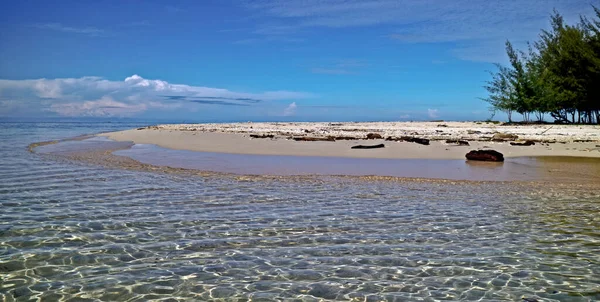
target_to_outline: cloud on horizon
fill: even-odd
[[[284,110],[283,112],[283,116],[291,116],[295,115],[297,107],[296,102],[293,102],[287,106]]]
[[[201,105],[214,106],[237,106],[246,107],[267,102],[293,100],[314,97],[308,93],[289,91],[269,91],[258,93],[235,92],[226,89],[178,84],[174,84],[161,80],[146,79],[134,74],[123,81],[113,81],[98,77],[16,80],[0,80],[0,113],[4,114],[15,111],[28,111],[51,112],[64,116],[91,116],[95,117],[126,116],[132,116],[140,114],[148,110],[173,110],[184,107]]]

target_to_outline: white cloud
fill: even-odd
[[[432,119],[440,117],[439,116],[439,110],[437,109],[428,109],[427,111],[428,117]]]
[[[295,115],[297,107],[296,103],[294,102],[293,102],[290,104],[284,109],[283,116],[291,116]]]
[[[148,105],[144,104],[127,104],[115,101],[111,97],[106,96],[98,100],[92,101],[86,101],[82,103],[77,102],[52,104],[48,110],[59,114],[63,116],[68,116],[72,117],[77,116],[84,116],[105,117],[118,116],[122,117],[127,116],[131,116],[144,111],[147,109]]]
[[[226,89],[178,84],[172,84],[166,81],[157,79],[146,79],[138,75],[133,75],[122,81],[112,81],[97,77],[20,80],[0,80],[0,99],[11,100],[11,108],[15,108],[14,102],[26,103],[30,107],[36,107],[41,111],[48,111],[67,116],[130,116],[152,109],[172,110],[186,105],[190,108],[202,105],[209,106],[225,105],[230,106],[249,106],[270,101],[280,101],[307,98],[313,96],[306,93],[290,91],[269,91],[258,93],[235,92]],[[8,103],[2,102],[0,106],[8,108]]]

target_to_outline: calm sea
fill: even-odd
[[[144,126],[148,123],[89,123],[84,122],[0,123],[0,301],[144,301],[148,300],[291,301],[351,300],[358,301],[521,301],[526,298],[542,301],[600,301],[600,193],[573,188],[507,183],[482,183],[427,181],[375,181],[343,177],[285,178],[262,178],[223,176],[197,176],[134,171],[60,159],[26,150],[30,143]]]

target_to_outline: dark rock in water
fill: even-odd
[[[144,127],[140,127],[142,128],[137,128],[137,130],[143,130],[147,128]]]
[[[408,142],[412,142],[424,145],[429,145],[430,143],[429,139],[413,137],[406,136],[402,136],[401,139]]]
[[[492,140],[495,141],[513,141],[519,138],[518,137],[518,136],[513,134],[505,133],[497,133],[493,135]]]
[[[347,136],[337,136],[339,137],[334,137],[335,140],[359,140],[362,138]]]
[[[503,154],[494,150],[473,150],[466,154],[467,161],[468,160],[484,161],[503,162],[504,160]]]
[[[522,298],[524,300],[522,301],[529,302],[538,302],[540,301],[534,298],[524,298],[526,297]]]
[[[351,149],[372,149],[383,148],[386,146],[383,144],[379,144],[375,145],[360,145],[352,146]]]
[[[252,138],[274,138],[274,135],[270,134],[269,135],[265,134],[264,135],[250,134],[249,136]]]
[[[535,142],[530,140],[526,140],[528,141],[520,142],[510,142],[510,145],[517,146],[530,146],[535,145]]]
[[[366,139],[380,139],[384,138],[379,134],[375,133],[368,133],[366,137],[368,138]]]
[[[449,127],[445,124],[438,124],[437,127]]]
[[[467,130],[467,133],[470,134],[480,134],[483,132],[476,130]]]
[[[468,146],[470,145],[468,141],[462,140],[452,140],[450,139],[445,141],[447,142],[445,143],[450,144],[456,144],[462,146]]]
[[[336,138],[332,137],[327,137],[323,138],[319,137],[293,137],[293,140],[298,141],[329,141],[334,142]]]

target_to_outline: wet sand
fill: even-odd
[[[303,156],[256,155],[201,152],[169,149],[147,144],[132,145],[128,142],[117,142],[100,137],[79,141],[67,141],[35,148],[34,152],[112,167],[144,171],[205,175],[248,175],[272,177],[289,177],[328,176],[357,177],[365,179],[399,179],[410,180],[421,179],[463,181],[517,181],[573,184],[600,184],[600,158],[559,157],[527,157],[509,158],[503,163],[465,161],[464,159],[398,159]]]

